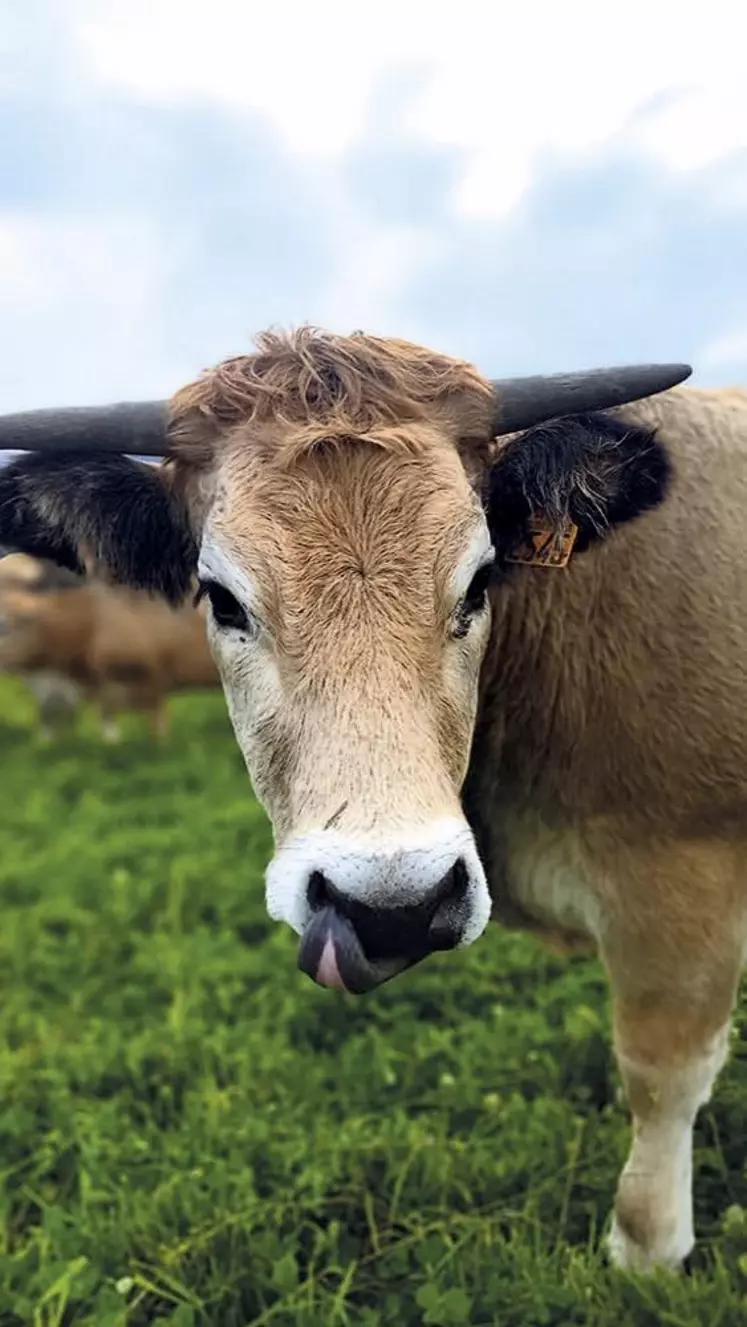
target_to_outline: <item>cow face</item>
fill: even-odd
[[[480,667],[489,631],[488,585],[495,559],[485,513],[457,450],[464,426],[488,439],[490,391],[472,370],[394,343],[351,348],[274,343],[266,361],[230,363],[222,380],[190,388],[173,402],[173,446],[194,468],[183,489],[190,512],[202,503],[197,571],[201,593],[210,604],[209,631],[236,733],[257,793],[273,822],[277,851],[267,875],[268,911],[300,933],[302,966],[321,982],[363,991],[435,950],[468,944],[482,932],[491,910],[486,882],[460,803],[475,718]],[[450,374],[459,417],[435,401],[435,380]],[[308,374],[308,353],[318,356]]]
[[[471,942],[482,931],[491,910],[485,879],[459,805],[476,711],[480,664],[489,632],[488,584],[495,561],[487,523],[455,450],[433,436],[412,456],[389,452],[368,441],[346,440],[308,453],[288,470],[248,466],[241,451],[227,458],[217,477],[216,495],[204,528],[198,564],[201,587],[210,604],[210,638],[221,673],[233,724],[256,790],[274,824],[278,852],[268,871],[269,912],[303,934],[304,962],[319,980],[353,988],[379,980],[432,950]]]
[[[208,628],[234,727],[254,785],[273,822],[277,851],[267,873],[268,911],[298,931],[301,966],[319,982],[360,993],[437,950],[468,945],[482,932],[491,910],[488,888],[460,802],[477,710],[480,668],[490,632],[489,580],[496,571],[505,574],[512,546],[525,536],[528,516],[543,509],[554,522],[576,521],[584,546],[655,499],[663,483],[659,452],[650,438],[598,417],[564,424],[548,445],[532,433],[514,437],[491,462],[491,388],[471,367],[401,343],[364,338],[265,338],[260,354],[229,361],[173,400],[169,462],[156,470],[119,457],[33,457],[14,463],[0,476],[0,541],[75,568],[95,564],[115,579],[180,599],[195,581],[208,605]]]

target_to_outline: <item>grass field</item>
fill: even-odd
[[[0,690],[0,750],[2,754],[0,983],[0,1326],[18,1327],[215,1324],[219,1327],[450,1324],[617,1324],[734,1327],[747,1321],[747,1055],[743,1038],[697,1131],[697,1222],[701,1240],[691,1277],[625,1278],[606,1269],[598,1245],[629,1135],[610,1052],[605,987],[597,963],[548,958],[532,941],[493,930],[467,954],[440,956],[362,1000],[317,990],[295,967],[295,938],[265,917],[262,876],[271,843],[217,695],[173,704],[173,735],[158,751],[132,718],[120,747],[103,747],[88,715],[74,734],[44,748],[33,733],[30,705],[21,687],[4,681]]]

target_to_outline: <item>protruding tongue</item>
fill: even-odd
[[[331,988],[346,989],[345,984],[340,973],[335,945],[329,933],[325,941],[314,978],[317,983]]]
[[[351,922],[336,911],[331,905],[326,905],[313,914],[301,939],[298,961],[299,967],[318,984],[352,993],[362,993],[379,984],[386,974],[378,972],[366,957]]]

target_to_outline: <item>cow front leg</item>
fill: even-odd
[[[158,741],[163,741],[168,737],[170,728],[168,711],[164,701],[160,699],[147,708],[147,720],[152,736]]]
[[[115,716],[104,713],[100,717],[100,729],[102,740],[109,745],[114,745],[120,743],[122,735],[118,720]]]
[[[692,1150],[694,1122],[727,1056],[730,1024],[738,987],[747,928],[743,850],[732,842],[698,841],[633,844],[610,839],[602,867],[604,924],[599,948],[609,976],[613,997],[615,1050],[632,1118],[632,1145],[619,1183],[609,1244],[613,1262],[623,1269],[678,1268],[693,1248]]]
[[[116,744],[120,742],[122,736],[119,722],[120,712],[123,702],[122,687],[105,681],[96,686],[91,687],[89,697],[93,702],[98,711],[99,730],[103,741],[108,744]]]
[[[682,1033],[682,1026],[668,1028],[666,1018],[657,1027],[658,1050],[652,1053],[650,1019],[639,1010],[637,1021],[628,1009],[618,1025],[617,1056],[633,1121],[633,1138],[630,1153],[619,1182],[609,1246],[612,1261],[622,1269],[641,1271],[659,1266],[676,1270],[690,1253],[694,1243],[692,1179],[693,1126],[699,1108],[709,1100],[714,1081],[727,1056],[730,1020],[707,1036],[694,1037],[685,1055],[671,1055],[666,1040]]]

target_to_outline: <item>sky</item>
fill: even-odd
[[[490,377],[652,360],[687,360],[700,384],[747,382],[747,86],[737,4],[717,0],[689,11],[670,0],[616,3],[549,2],[378,0],[374,3],[229,0],[0,0],[0,411],[168,395],[222,357],[248,351],[257,331],[309,322],[343,333],[358,329],[404,337],[471,360]]]

